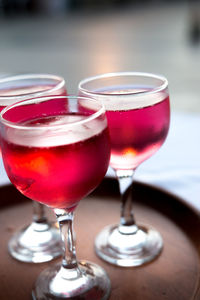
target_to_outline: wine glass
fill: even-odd
[[[110,292],[110,281],[105,271],[95,264],[85,261],[77,262],[75,246],[73,235],[73,219],[74,211],[79,201],[93,190],[102,180],[109,164],[110,152],[110,143],[105,110],[100,102],[82,97],[70,96],[57,96],[55,97],[44,97],[20,102],[6,108],[1,112],[1,137],[2,155],[5,169],[11,181],[20,192],[31,199],[42,203],[50,207],[54,210],[60,229],[63,245],[63,255],[62,266],[56,265],[43,271],[38,278],[33,290],[33,299],[107,299]],[[53,104],[54,110],[48,110]]]
[[[155,258],[162,251],[163,243],[160,233],[153,228],[149,226],[136,223],[133,215],[131,191],[133,176],[137,167],[144,161],[154,154],[161,146],[165,140],[169,129],[170,113],[170,109],[168,87],[168,83],[165,77],[152,74],[139,72],[119,72],[105,74],[85,79],[79,83],[79,93],[102,101],[105,106],[111,140],[111,154],[110,165],[114,170],[119,183],[119,187],[121,196],[121,215],[119,224],[106,227],[100,232],[95,241],[95,248],[97,255],[106,261],[115,265],[127,267],[141,265]]]
[[[26,262],[39,263],[49,261],[61,255],[62,252],[60,236],[58,228],[55,223],[49,221],[45,213],[44,206],[38,202],[33,202],[33,215],[31,224],[20,230],[13,235],[8,244],[8,249],[11,256],[20,261]],[[38,96],[53,95],[53,94],[60,95],[66,95],[65,81],[62,77],[48,74],[22,74],[18,75],[15,75],[0,79],[0,111],[7,106],[19,101]]]

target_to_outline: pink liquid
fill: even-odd
[[[153,105],[140,108],[125,110],[112,110],[106,109],[111,141],[111,156],[110,165],[115,169],[134,169],[145,160],[155,153],[161,146],[165,140],[169,129],[170,111],[169,97],[163,94],[163,100],[160,102]],[[121,92],[115,89],[115,94],[119,93]],[[113,94],[113,89],[111,93]]]
[[[14,142],[9,142],[4,139],[2,145],[4,165],[11,182],[26,196],[54,208],[75,208],[79,200],[88,194],[98,185],[105,175],[109,163],[110,153],[110,148],[108,136],[108,129],[104,126],[101,131],[93,135],[90,134],[88,138],[74,142],[67,143],[54,146],[54,141],[51,141],[52,146],[45,146],[43,136],[41,140],[36,140],[35,146],[25,145],[20,145]],[[43,124],[47,121],[49,124],[55,117],[48,117],[35,120],[31,120],[25,124]],[[56,136],[55,144],[59,141]]]

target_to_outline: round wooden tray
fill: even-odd
[[[81,201],[75,213],[75,227],[77,242],[77,258],[84,259],[95,262],[103,267],[107,272],[111,280],[112,288],[110,300],[134,299],[135,300],[177,300],[200,299],[200,219],[198,214],[186,206],[184,202],[172,195],[150,186],[145,185],[137,182],[133,184],[133,200],[136,220],[143,223],[147,223],[159,230],[162,235],[164,242],[164,248],[160,256],[152,262],[141,267],[129,268],[116,267],[103,261],[96,256],[94,252],[94,239],[98,232],[105,226],[119,221],[120,204],[117,184],[115,180],[106,178],[93,194]],[[7,249],[8,241],[15,230],[19,229],[30,222],[32,214],[32,203],[24,197],[11,185],[0,188],[0,234],[1,238],[0,255],[0,300],[26,300],[31,299],[31,291],[33,283],[39,274],[43,269],[59,260],[41,264],[30,264],[18,262],[9,256]],[[47,209],[50,218],[54,218],[52,212]]]

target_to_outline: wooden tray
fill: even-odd
[[[94,239],[97,234],[104,226],[114,223],[118,223],[119,218],[120,204],[117,184],[115,180],[106,178],[94,193],[82,201],[78,207],[75,216],[75,228],[77,239],[77,254],[78,258],[92,261],[104,267],[110,277],[112,285],[110,300],[134,299],[135,300],[179,300],[200,299],[200,220],[199,215],[188,207],[179,199],[156,188],[135,182],[133,194],[136,219],[140,222],[150,224],[159,230],[163,237],[164,243],[164,248],[160,256],[154,261],[141,267],[131,268],[116,267],[104,262],[95,255],[93,248]],[[13,186],[0,187],[0,234],[1,238],[0,253],[0,300],[26,300],[31,299],[31,288],[36,278],[43,269],[57,261],[40,264],[29,264],[19,262],[10,257],[7,251],[7,243],[14,231],[29,223],[32,215],[32,203],[24,197]],[[47,210],[50,218],[54,218],[53,213]]]

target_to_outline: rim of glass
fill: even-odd
[[[141,94],[149,94],[156,93],[163,90],[168,87],[168,81],[165,76],[146,72],[135,72],[131,71],[129,72],[116,72],[106,73],[94,76],[88,77],[80,81],[78,87],[80,91],[93,95],[97,95],[101,97],[112,97],[130,95],[136,97]],[[127,76],[134,77],[138,76],[139,77],[147,77],[161,80],[163,83],[156,87],[148,91],[130,92],[115,93],[109,94],[111,93],[99,92],[91,91],[87,89],[82,87],[85,83],[88,83],[97,80],[107,78],[118,77],[122,76],[121,77]]]
[[[0,100],[17,99],[15,98],[20,99],[27,98],[28,95],[30,95],[30,97],[35,95],[36,96],[41,94],[45,92],[46,93],[52,92],[57,90],[61,88],[65,85],[65,80],[63,77],[56,75],[52,74],[38,73],[24,73],[26,74],[9,75],[0,79],[0,85],[5,82],[8,83],[12,81],[17,81],[31,79],[52,79],[58,80],[58,84],[57,84],[52,88],[48,90],[35,92],[30,93],[26,93],[22,95],[18,94],[13,95],[3,96],[0,95]]]
[[[1,111],[0,114],[0,121],[1,123],[13,128],[17,129],[30,130],[35,130],[54,129],[59,129],[67,127],[78,126],[82,124],[86,123],[98,117],[102,114],[104,113],[105,115],[105,108],[103,104],[97,100],[89,98],[90,97],[72,95],[69,95],[65,96],[49,96],[36,98],[27,100],[23,100],[8,106]],[[79,100],[78,99],[88,100],[93,103],[96,102],[100,107],[96,112],[88,116],[83,120],[75,121],[70,123],[64,124],[59,125],[59,124],[47,126],[43,125],[36,126],[32,125],[29,125],[17,124],[13,122],[7,120],[3,118],[3,115],[8,111],[16,107],[23,105],[24,103],[29,104],[35,104],[44,102],[49,100],[58,99],[69,99],[67,98]]]

